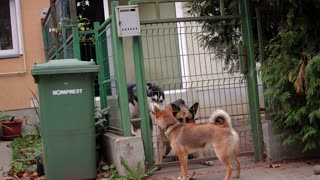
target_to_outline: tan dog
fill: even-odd
[[[211,117],[211,123],[198,125],[191,123],[181,123],[173,116],[172,111],[173,111],[171,105],[167,109],[161,110],[157,107],[155,107],[155,121],[159,128],[163,130],[169,141],[172,148],[178,156],[180,163],[181,171],[181,175],[183,180],[188,180],[187,165],[187,155],[194,152],[200,151],[206,148],[207,145],[212,145],[220,162],[224,165],[227,171],[226,173],[225,180],[229,180],[231,176],[233,170],[232,165],[230,161],[231,156],[234,157],[237,164],[237,177],[241,176],[240,175],[240,163],[237,158],[238,154],[239,146],[239,136],[232,127],[231,120],[229,116],[226,112],[222,110],[218,110],[213,113]]]
[[[172,110],[173,110],[172,113],[175,118],[181,123],[195,123],[195,116],[199,106],[199,103],[197,102],[193,104],[190,108],[186,105],[184,100],[180,99],[177,100],[169,104],[168,106],[171,106]],[[160,131],[158,138],[159,145],[158,146],[158,163],[162,163],[162,159],[168,155],[170,153],[171,149],[170,145],[166,137],[165,136],[163,131]]]

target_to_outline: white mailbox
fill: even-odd
[[[118,31],[118,35],[119,37],[134,36],[139,36],[141,35],[140,26],[140,22],[138,9],[138,5],[130,5],[126,6],[117,6],[116,9],[117,27]]]

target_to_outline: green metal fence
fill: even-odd
[[[189,107],[197,101],[200,105],[196,122],[200,124],[208,122],[208,118],[215,109],[220,108],[224,109],[231,115],[234,126],[240,136],[240,153],[245,154],[254,153],[257,160],[262,159],[262,144],[260,115],[256,66],[253,54],[253,42],[251,28],[251,21],[249,13],[247,1],[241,1],[239,16],[186,17],[178,18],[167,18],[163,19],[159,16],[154,20],[142,20],[141,23],[143,52],[145,71],[144,70],[146,80],[151,81],[161,86],[165,91],[166,98],[164,107],[176,100],[181,98],[186,101]],[[211,21],[223,26],[223,24],[230,25],[225,21],[238,20],[242,24],[241,29],[239,29],[239,35],[243,42],[243,46],[239,41],[238,46],[243,50],[236,54],[230,56],[236,56],[244,61],[243,65],[247,70],[244,75],[239,70],[231,72],[227,70],[226,66],[223,61],[226,56],[230,55],[226,52],[217,51],[210,49],[204,47],[200,39],[201,35],[205,33],[202,28],[204,20]],[[176,157],[173,152],[166,158],[161,160],[163,154],[159,154],[159,144],[158,137],[160,133],[155,124],[153,124],[152,144],[155,163],[167,164],[172,162],[171,156]],[[144,7],[148,3],[152,4],[159,9],[162,3],[169,3],[170,1],[149,1],[143,3]],[[205,159],[193,159],[196,161],[215,158],[213,150],[209,149],[205,154]],[[225,50],[231,44],[225,43]],[[260,92],[262,92],[262,87],[260,86]],[[157,13],[162,10],[156,10]]]
[[[97,59],[97,64],[101,65],[101,69],[99,74],[100,96],[100,101],[102,112],[109,112],[109,131],[126,136],[130,136],[131,134],[129,111],[126,80],[124,62],[123,57],[123,53],[122,40],[118,38],[116,26],[114,10],[113,9],[112,16],[107,19],[101,26],[97,23],[94,24],[95,32],[95,43]],[[112,3],[113,8],[118,5],[117,1]]]
[[[80,48],[79,33],[77,25],[76,2],[75,0],[56,0],[52,1],[48,14],[42,21],[42,29],[46,60],[68,58],[74,58],[81,59]]]
[[[50,27],[55,27],[57,20],[55,11],[63,0],[57,0],[54,8],[50,9],[52,15],[47,17],[43,24],[44,41],[46,49],[46,60],[61,58],[95,59],[101,67],[98,77],[101,109],[102,114],[109,116],[109,131],[126,136],[131,136],[131,121],[129,115],[127,88],[126,82],[136,81],[138,90],[138,99],[145,99],[139,103],[142,137],[144,145],[146,160],[149,165],[155,161],[159,165],[159,144],[158,140],[159,132],[155,124],[151,133],[149,127],[149,119],[146,98],[145,80],[150,81],[159,85],[165,90],[166,99],[163,107],[180,98],[184,99],[189,107],[196,102],[200,102],[200,108],[197,113],[196,123],[206,123],[212,111],[218,108],[223,108],[231,115],[235,129],[240,133],[241,154],[255,153],[256,160],[260,160],[262,156],[261,128],[258,93],[258,88],[262,89],[257,83],[256,66],[253,54],[253,42],[251,28],[251,21],[248,6],[248,0],[240,1],[240,14],[235,16],[224,16],[222,11],[221,16],[197,17],[163,18],[160,8],[172,8],[177,1],[168,0],[158,1],[131,2],[130,4],[138,4],[140,9],[155,7],[155,19],[141,19],[141,37],[130,38],[132,46],[128,46],[128,38],[118,38],[116,26],[115,8],[120,2],[112,2],[111,15],[103,24],[95,23],[93,31],[81,32],[74,25],[76,16],[74,10],[75,4],[69,8],[71,24],[63,26],[66,35],[57,37],[53,34],[48,33]],[[220,52],[210,49],[204,48],[198,38],[205,33],[201,27],[204,20],[208,20],[224,25],[223,21],[236,20],[242,23],[239,32],[243,45],[238,41],[239,52],[230,55],[241,58],[244,71],[237,70],[231,73],[225,69],[223,58],[227,56],[227,52]],[[81,44],[79,37],[85,35],[90,36],[94,34],[94,42],[88,42]],[[205,153],[205,159],[211,159],[215,157],[214,152],[210,149]],[[170,157],[174,157],[173,153],[162,162],[175,163]],[[76,2],[69,0],[69,5]],[[133,68],[127,64],[133,63]]]
[[[78,18],[76,8],[76,0],[53,0],[46,17],[42,21],[42,30],[46,61],[54,59],[69,59],[75,58],[83,61],[87,61],[96,60],[95,47],[95,40],[94,36],[95,32],[92,30],[81,30],[78,26]],[[95,96],[99,96],[99,87],[98,82],[99,81],[95,80]]]
[[[73,58],[85,61],[95,60],[102,68],[98,77],[97,89],[100,91],[95,94],[100,96],[101,108],[104,115],[111,111],[109,126],[111,131],[127,136],[131,135],[130,124],[130,120],[128,110],[128,105],[125,74],[125,70],[123,62],[122,40],[118,38],[115,22],[111,20],[116,18],[114,12],[112,12],[113,15],[102,24],[95,22],[94,25],[94,30],[79,31],[77,24],[76,1],[74,0],[54,0],[51,5],[48,14],[42,23],[43,35],[45,50],[46,60],[56,59]],[[120,5],[116,2],[113,2],[113,6]],[[110,102],[112,103],[108,103],[108,97]]]
[[[97,63],[102,67],[99,74],[100,96],[101,112],[109,115],[109,126],[108,130],[115,133],[126,136],[131,136],[131,121],[129,114],[126,73],[124,58],[123,44],[122,39],[118,37],[117,33],[114,7],[120,4],[117,2],[112,2],[112,16],[108,19],[99,27],[99,23],[95,23],[94,27],[95,33],[95,43],[97,59]],[[140,118],[142,129],[142,136],[144,144],[146,163],[150,165],[153,161],[152,156],[150,139],[151,137],[148,124],[149,118],[146,103],[146,93],[144,78],[143,74],[136,73],[136,76],[138,88],[138,99],[145,99],[139,101],[139,109],[141,112]],[[133,44],[132,48],[134,52],[134,58],[136,71],[143,72],[142,56],[141,49],[141,40],[138,36],[133,39]]]
[[[246,78],[239,72],[230,73],[226,70],[221,58],[214,55],[218,52],[206,49],[202,47],[198,37],[203,33],[200,21],[177,19],[177,22],[154,23],[146,23],[142,25],[142,38],[144,57],[144,63],[146,67],[146,79],[160,85],[166,92],[165,106],[178,99],[183,99],[189,107],[196,102],[199,102],[199,109],[197,113],[197,123],[207,123],[212,112],[217,108],[221,108],[227,111],[231,115],[235,128],[240,135],[240,152],[243,153],[253,152],[252,131],[249,118]],[[153,150],[156,158],[162,156],[157,154],[159,150],[158,137],[160,133],[154,124],[153,145]],[[207,160],[215,156],[213,150],[211,149],[204,153]],[[170,154],[169,157],[163,160],[163,162],[170,160]],[[171,154],[174,158],[175,155]]]
[[[199,102],[199,109],[196,115],[196,123],[207,123],[212,112],[217,108],[221,108],[227,111],[232,117],[234,127],[240,136],[240,153],[253,153],[252,130],[250,126],[247,91],[247,80],[238,70],[231,73],[224,69],[225,65],[222,58],[215,55],[219,53],[213,50],[209,50],[202,47],[198,37],[203,33],[200,21],[176,19],[177,22],[153,23],[144,23],[141,28],[142,30],[142,39],[146,79],[160,85],[165,91],[166,98],[164,107],[178,99],[183,99],[190,108],[194,103]],[[160,133],[158,129],[154,123],[153,144],[153,150],[156,162],[160,163],[161,155],[157,154],[159,150],[159,146],[158,137]],[[210,148],[205,154],[206,160],[215,157],[214,151]],[[172,153],[161,162],[171,161],[171,156],[175,159],[175,154]]]

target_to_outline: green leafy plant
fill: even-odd
[[[27,121],[26,119],[26,124],[30,126],[34,127],[34,131],[38,134],[40,134],[40,117],[41,119],[40,114],[40,102],[38,96],[30,89],[29,89],[32,95],[31,101],[33,106],[33,108],[37,118],[36,119],[34,123],[29,123],[28,119]]]
[[[24,173],[31,173],[36,171],[36,165],[35,158],[36,156],[41,154],[42,152],[42,148],[41,139],[39,134],[31,133],[23,133],[21,138],[17,138],[12,141],[11,143],[12,153],[12,157],[11,168],[9,172],[8,171],[8,175],[21,177]]]
[[[233,19],[207,20],[200,21],[198,25],[202,27],[202,32],[197,36],[197,40],[199,41],[203,48],[209,50],[210,52],[214,52],[215,56],[212,60],[216,60],[218,59],[223,61],[226,69],[230,72],[238,71],[239,67],[239,64],[237,52],[237,48],[240,41],[241,34],[239,29],[240,27],[240,20],[236,18]],[[193,16],[221,16],[220,1],[204,0],[201,1],[191,1],[186,4],[186,8],[188,8],[187,14],[188,13]],[[223,10],[226,15],[238,15],[238,0],[224,0],[225,5]]]
[[[126,175],[125,176],[121,176],[116,169],[115,165],[113,164],[109,165],[105,164],[102,164],[98,171],[99,175],[103,175],[102,179],[103,178],[111,179],[128,180],[138,180],[145,179],[152,173],[158,169],[156,167],[152,167],[148,168],[144,173],[143,171],[141,162],[138,162],[136,169],[133,169],[129,167],[127,163],[122,156],[121,158],[120,156],[120,161],[122,166],[124,167],[126,171]]]
[[[85,17],[84,16],[86,9],[90,7],[90,1],[88,0],[77,0],[77,11],[78,19],[77,23],[78,29],[80,32],[83,31],[89,31],[93,29],[92,23],[91,23],[90,19],[89,19]],[[94,44],[95,40],[94,38],[94,34],[81,34],[79,35],[80,43],[84,45],[89,44]]]
[[[99,162],[102,158],[102,154],[103,154],[102,150],[103,139],[103,135],[106,131],[108,123],[109,116],[108,112],[104,112],[107,114],[103,114],[103,116],[98,108],[99,107],[95,107],[95,127],[96,147],[97,153],[99,160]]]
[[[11,115],[4,114],[4,111],[0,111],[0,121],[3,120],[13,120],[11,119],[15,117]]]
[[[4,114],[4,111],[0,111],[0,122],[3,121],[14,121],[17,117],[13,115]],[[26,116],[24,116],[20,119],[27,119],[30,117]]]
[[[143,172],[142,166],[141,162],[138,162],[137,167],[135,170],[130,168],[127,163],[123,157],[120,157],[120,160],[121,164],[125,169],[127,173],[127,178],[130,179],[135,180],[139,180],[145,177],[146,177],[156,170],[157,170],[157,167],[152,167],[146,170],[146,172]]]
[[[284,144],[300,144],[304,146],[303,151],[309,151],[320,147],[320,133],[319,98],[320,94],[319,87],[319,75],[320,69],[318,65],[320,50],[320,38],[318,30],[320,27],[320,1],[314,0],[307,1],[299,0],[273,0],[257,1],[251,0],[251,15],[254,16],[256,6],[261,9],[263,37],[262,38],[265,43],[265,54],[266,60],[262,62],[261,75],[266,88],[264,93],[269,116],[275,123],[275,130],[279,131],[278,137],[282,139]],[[239,65],[236,50],[241,30],[239,25],[240,21],[223,19],[221,20],[205,20],[200,24],[204,32],[197,38],[203,47],[215,51],[221,60],[226,64],[226,68],[230,71],[237,70]],[[222,10],[228,15],[237,15],[238,4],[239,0],[224,0],[224,9],[220,9],[220,1],[201,0],[188,2],[189,14],[199,16],[220,16]],[[253,20],[253,26],[254,37],[256,37],[256,27]]]
[[[88,0],[78,0],[76,1],[77,11],[77,26],[79,31],[88,31],[92,30],[92,24],[90,20],[83,15],[87,8],[90,7],[90,1]],[[49,28],[49,32],[52,33],[56,33],[57,35],[62,36],[62,26],[68,27],[72,26],[70,24],[70,18],[62,18],[58,24],[57,23],[56,27]],[[79,39],[81,44],[94,44],[94,34],[81,34],[80,32]]]
[[[320,148],[320,98],[320,93],[319,89],[320,85],[319,77],[320,73],[320,38],[318,35],[318,30],[320,27],[320,22],[319,18],[314,18],[320,16],[320,2],[316,1],[279,1],[286,4],[286,15],[278,29],[278,31],[273,38],[270,39],[266,47],[266,54],[268,58],[263,62],[262,69],[262,79],[266,86],[264,94],[266,99],[268,111],[275,125],[274,129],[278,132],[278,137],[283,140],[283,144],[298,144],[303,145],[303,151],[315,150]]]
[[[3,124],[11,121],[17,121],[15,122],[19,121],[26,120],[30,117],[26,116],[22,117],[23,118],[16,118],[16,116],[11,115],[7,115],[2,112],[4,111],[0,111],[0,126],[1,126],[10,130],[13,131],[13,129],[12,128],[8,126],[8,124],[5,125]]]
[[[11,128],[2,124],[1,121],[6,121],[11,120],[15,117],[11,115],[8,115],[4,114],[4,111],[0,111],[0,126],[4,126],[3,127],[11,129]]]
[[[115,165],[113,164],[109,165],[103,165],[98,171],[98,177],[99,179],[99,175],[102,179],[106,178],[111,180],[114,179],[125,180],[129,179],[124,176],[121,176],[116,169]]]

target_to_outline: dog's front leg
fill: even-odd
[[[188,180],[189,178],[188,179],[187,166],[187,154],[183,153],[184,152],[180,152],[176,154],[178,154],[178,156],[180,163],[181,172],[182,180]]]
[[[133,136],[137,136],[136,131],[135,133],[134,128],[132,124],[131,126],[131,135]]]

